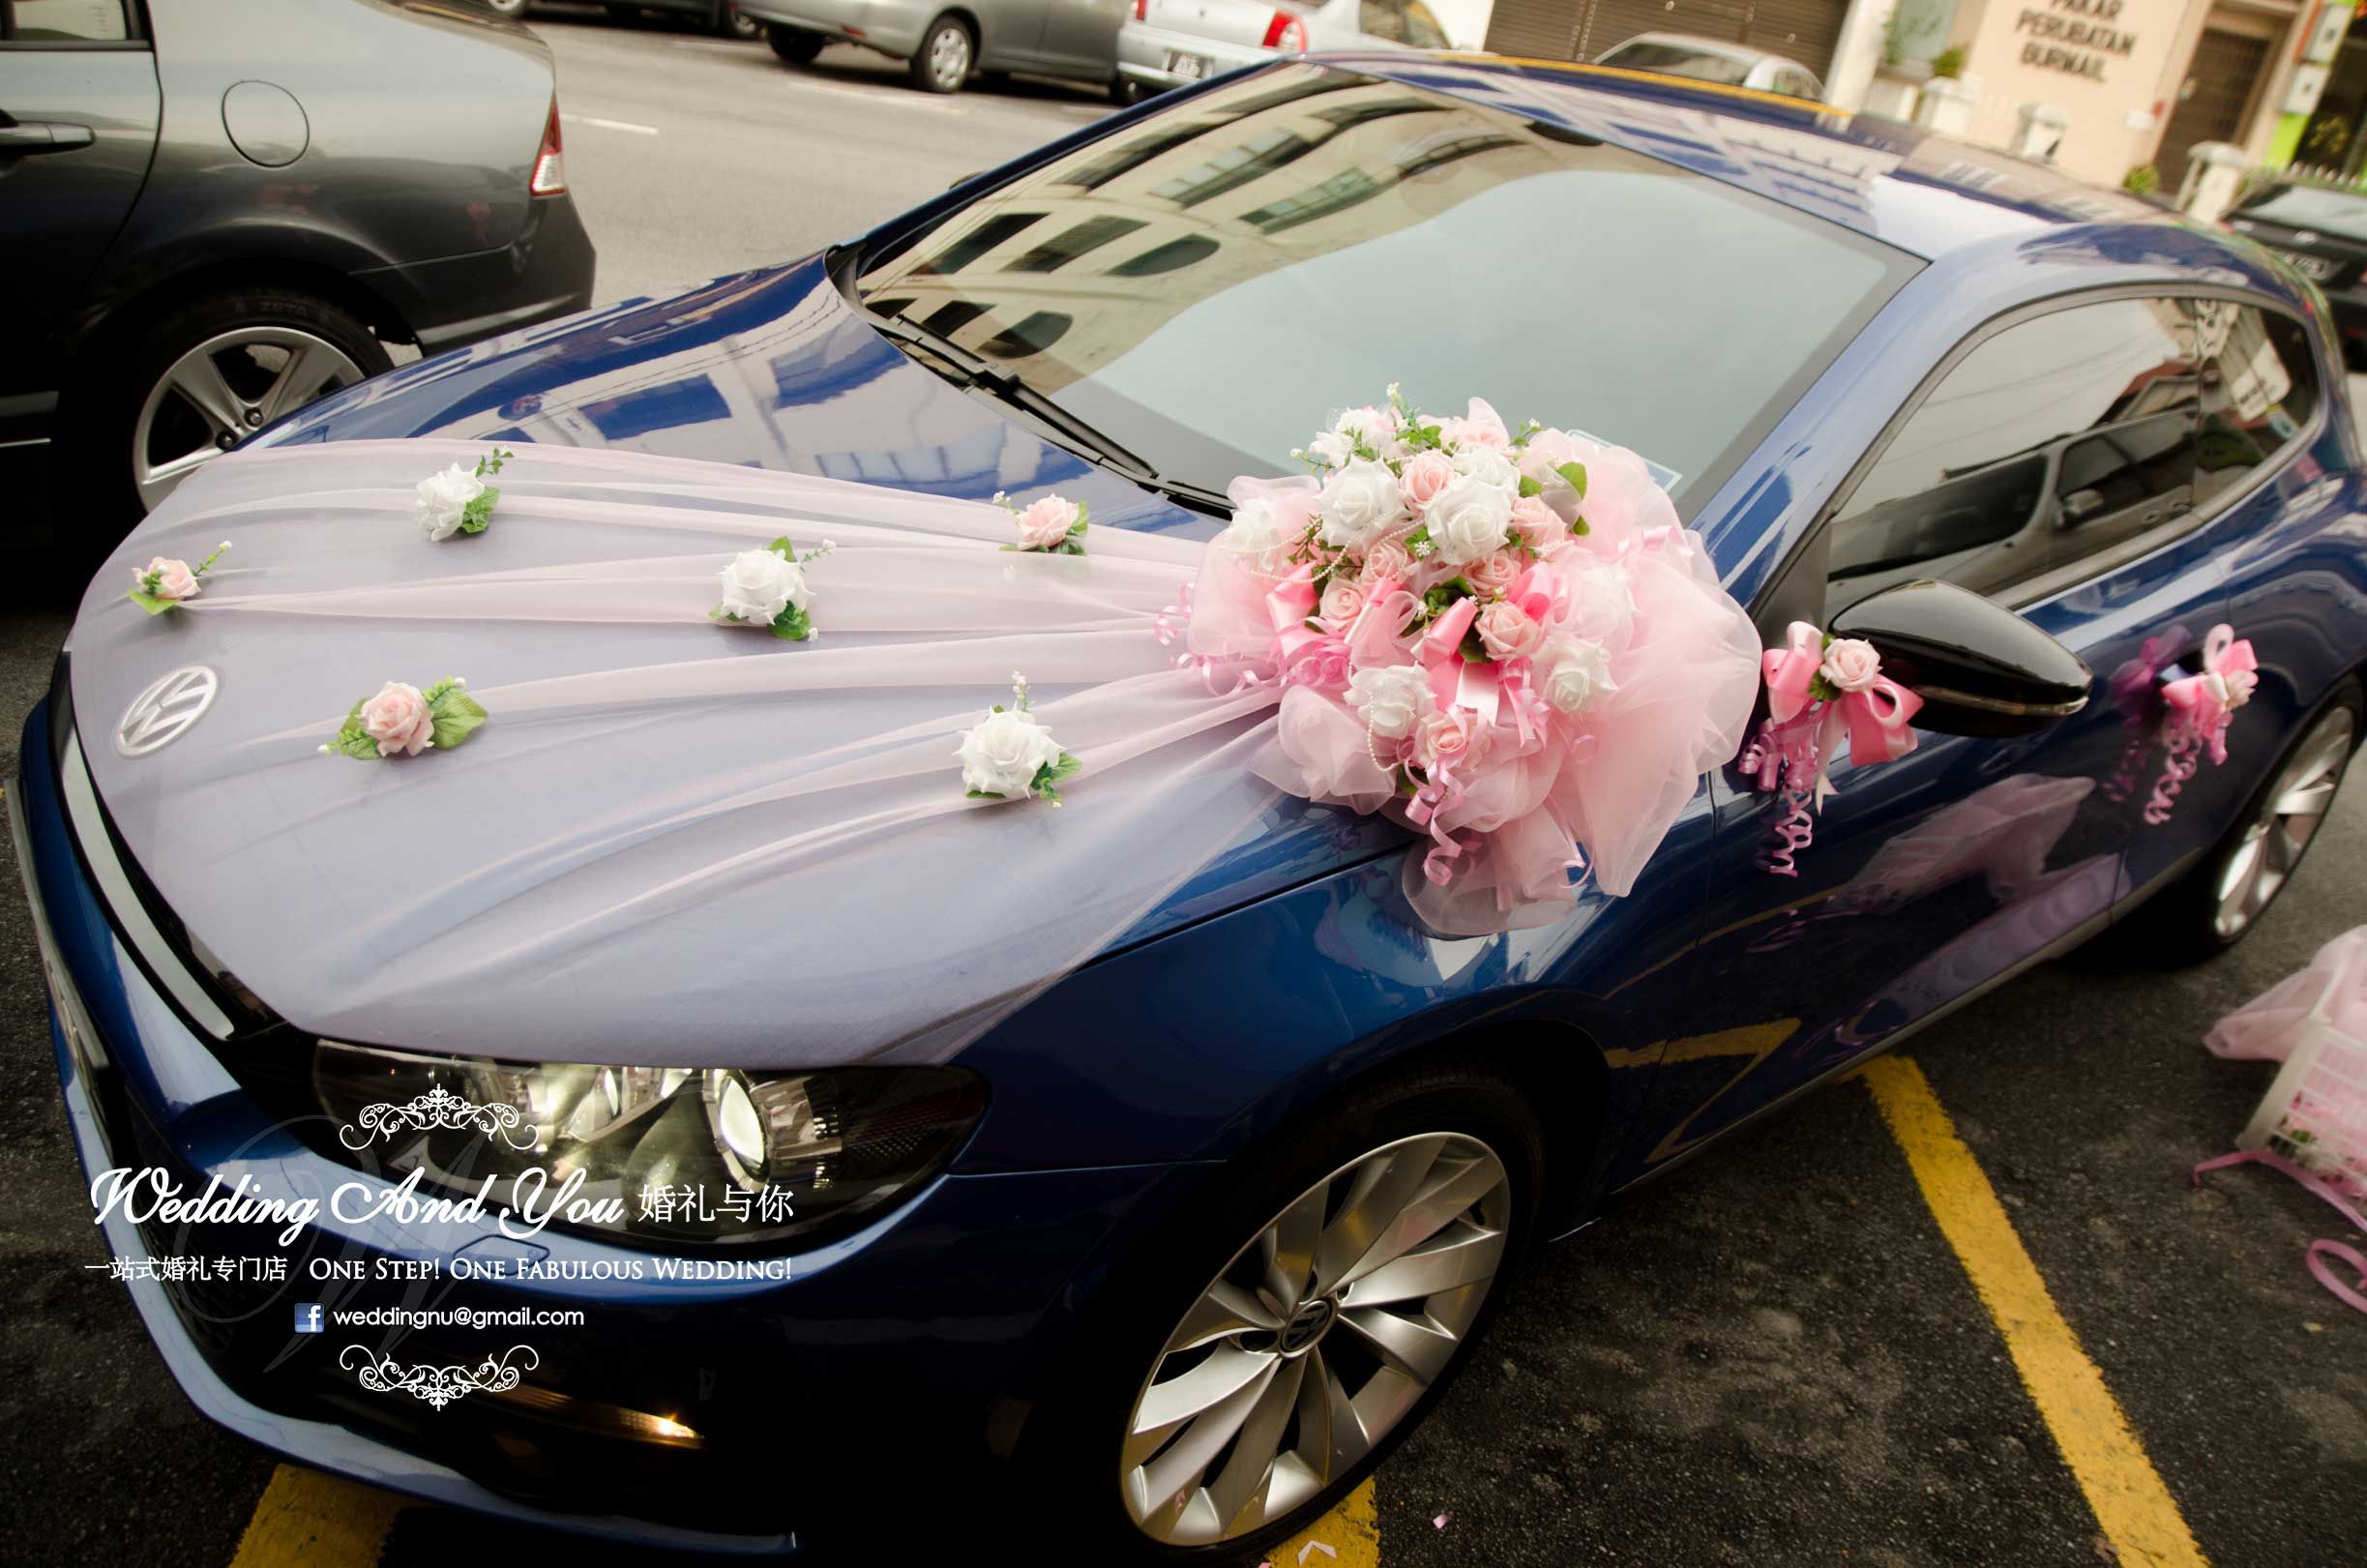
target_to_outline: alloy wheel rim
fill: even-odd
[[[2350,758],[2356,722],[2350,708],[2337,706],[2323,717],[2287,762],[2219,877],[2214,924],[2221,939],[2232,939],[2245,931],[2284,887],[2330,808]]]
[[[949,26],[938,33],[931,44],[931,67],[933,77],[941,84],[958,85],[965,78],[968,70],[970,49],[966,33],[959,26]]]
[[[153,510],[193,470],[248,435],[324,394],[364,380],[364,372],[352,358],[325,339],[301,329],[251,325],[216,334],[177,358],[147,395],[132,436],[133,474],[144,510]]]
[[[1137,1398],[1121,1446],[1119,1485],[1129,1514],[1145,1534],[1171,1546],[1206,1545],[1251,1532],[1304,1505],[1353,1467],[1401,1422],[1452,1362],[1494,1285],[1512,1218],[1512,1194],[1504,1164],[1485,1142],[1465,1135],[1434,1132],[1371,1149],[1305,1191],[1237,1251],[1169,1334]]]

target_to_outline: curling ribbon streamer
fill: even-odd
[[[2356,1312],[2367,1313],[2367,1255],[2343,1242],[2321,1238],[2310,1243],[2305,1256],[2305,1266],[2323,1287]],[[2244,1150],[2202,1162],[2193,1168],[2189,1182],[2199,1188],[2205,1173],[2242,1164],[2260,1164],[2287,1174],[2331,1204],[2355,1228],[2367,1232],[2367,1215],[2349,1201],[2334,1185],[2283,1157],[2263,1150]],[[2334,1274],[2334,1261],[2350,1267],[2357,1279],[2346,1284]]]

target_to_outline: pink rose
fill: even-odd
[[[1541,553],[1569,538],[1568,527],[1547,503],[1536,495],[1518,499],[1513,507],[1511,526],[1532,551]]]
[[[1366,605],[1366,594],[1355,582],[1335,577],[1327,585],[1322,595],[1319,606],[1319,615],[1337,631],[1344,632],[1356,618]]]
[[[153,559],[145,568],[135,569],[135,578],[142,589],[157,598],[175,602],[194,598],[201,592],[197,577],[184,560],[158,557]]]
[[[1446,440],[1458,447],[1481,446],[1502,450],[1511,447],[1510,433],[1497,412],[1484,399],[1473,398],[1468,401],[1465,417],[1441,420],[1443,433]]]
[[[1459,707],[1449,707],[1429,713],[1417,722],[1413,736],[1416,757],[1425,769],[1434,771],[1441,765],[1454,766],[1465,760],[1474,749],[1477,738],[1478,716],[1470,710]]]
[[[1400,477],[1400,492],[1407,506],[1417,512],[1423,509],[1457,477],[1452,460],[1441,452],[1424,451],[1405,462]]]
[[[1475,625],[1484,645],[1493,658],[1501,661],[1527,657],[1533,654],[1545,639],[1547,630],[1521,607],[1509,602],[1500,601],[1487,606],[1476,618]]]
[[[1879,675],[1880,662],[1879,655],[1871,644],[1861,639],[1840,638],[1825,647],[1820,672],[1828,683],[1846,694],[1867,690]]]
[[[1021,549],[1050,550],[1063,544],[1077,521],[1080,510],[1077,504],[1057,495],[1047,495],[1014,517]]]
[[[1520,558],[1507,550],[1498,550],[1463,569],[1463,576],[1482,598],[1494,597],[1505,593],[1525,569]]]
[[[1369,591],[1381,581],[1391,579],[1402,581],[1411,573],[1412,558],[1402,542],[1396,539],[1383,539],[1367,549],[1358,581],[1360,585]]]
[[[418,689],[407,684],[390,681],[361,707],[360,720],[365,732],[375,742],[381,757],[400,753],[413,756],[432,745],[433,722],[425,697]]]

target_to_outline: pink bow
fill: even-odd
[[[1265,600],[1269,619],[1276,632],[1276,654],[1279,666],[1287,668],[1309,645],[1322,640],[1323,635],[1305,624],[1315,611],[1317,601],[1310,566],[1302,564],[1268,592]]]
[[[1834,790],[1827,771],[1830,759],[1846,730],[1853,759],[1862,766],[1893,760],[1913,751],[1917,742],[1909,722],[1922,705],[1921,697],[1878,673],[1861,689],[1841,692],[1816,712],[1813,686],[1826,659],[1822,632],[1811,622],[1795,621],[1788,627],[1786,646],[1762,652],[1762,673],[1767,689],[1773,744],[1760,749],[1762,775],[1778,756],[1794,765],[1813,765],[1816,771],[1815,794],[1818,804]],[[1773,788],[1772,780],[1761,782],[1760,788]],[[1801,745],[1813,734],[1813,746]]]
[[[1466,597],[1459,600],[1433,622],[1417,649],[1417,658],[1424,667],[1432,694],[1441,708],[1459,705],[1476,711],[1488,725],[1497,720],[1501,696],[1501,671],[1494,662],[1469,663],[1464,659],[1460,648],[1480,608],[1477,599]]]
[[[2258,660],[2248,639],[2237,639],[2231,625],[2221,622],[2208,633],[2202,655],[2203,673],[2168,683],[2163,689],[2163,698],[2172,711],[2173,723],[2206,742],[2214,764],[2227,761],[2226,733],[2234,711],[2248,701],[2257,684]]]

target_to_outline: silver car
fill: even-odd
[[[1278,6],[1266,0],[1134,0],[1133,17],[1118,30],[1117,70],[1122,79],[1142,91],[1165,91],[1241,66],[1271,60],[1276,54],[1319,49],[1404,47],[1425,49],[1451,47],[1444,30],[1422,0],[1330,0],[1318,6]]]
[[[913,83],[924,90],[943,94],[959,91],[975,73],[1024,72],[1106,85],[1121,103],[1132,96],[1114,73],[1115,38],[1129,0],[965,0],[957,8],[940,0],[741,0],[740,14],[767,23],[769,44],[785,63],[809,65],[828,43],[848,42],[906,62]]]
[[[1793,60],[1742,44],[1673,33],[1644,33],[1626,40],[1597,57],[1596,65],[1648,72],[1769,92],[1820,103],[1823,92],[1822,83],[1808,68]]]

